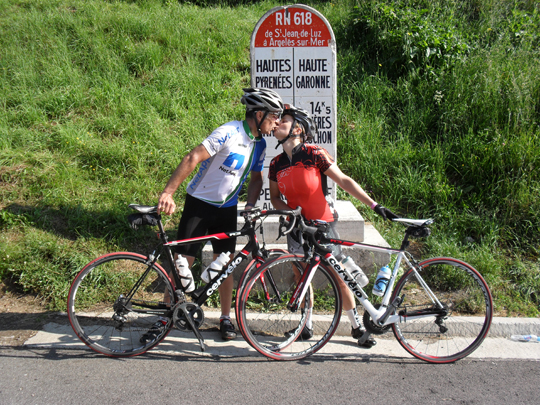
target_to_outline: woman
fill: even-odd
[[[337,219],[337,214],[333,208],[333,203],[327,192],[327,177],[329,177],[345,191],[373,209],[385,219],[397,218],[396,215],[370,198],[356,182],[342,172],[325,149],[315,145],[305,144],[312,140],[317,131],[316,125],[307,111],[286,104],[280,124],[273,134],[283,148],[283,153],[277,156],[271,161],[269,173],[271,202],[276,209],[289,209],[301,206],[303,216],[309,220],[322,220],[328,222],[331,226],[329,236],[338,238],[335,226]],[[343,308],[351,321],[353,338],[360,339],[365,332],[356,309],[356,304],[353,294],[339,277],[341,291],[343,296]],[[300,254],[304,253],[301,244],[288,234],[289,252]],[[313,333],[310,319],[301,334],[302,339],[310,339]],[[360,346],[370,348],[377,343],[372,337]],[[334,256],[339,258],[342,254],[338,246]],[[281,199],[280,194],[287,198],[287,203]]]

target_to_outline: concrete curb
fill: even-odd
[[[512,335],[519,335],[534,334],[540,336],[540,318],[516,318],[494,317],[489,332],[488,337],[497,338],[508,338]],[[350,322],[347,316],[342,316],[340,322],[339,326],[335,334],[337,336],[350,336],[351,330]],[[219,313],[212,311],[205,311],[205,325],[211,327],[219,327]],[[453,317],[452,320],[465,324],[469,323],[471,318],[465,317]],[[230,316],[234,322],[234,310]],[[388,334],[392,335],[391,330]]]
[[[201,352],[198,342],[193,333],[173,330],[160,345],[148,353],[160,353],[169,355],[217,357],[256,357],[266,359],[247,344],[240,335],[234,341],[222,341],[216,329],[211,329],[202,332],[207,350]],[[406,352],[394,338],[392,332],[377,337],[377,345],[370,349],[360,348],[350,336],[336,335],[315,356],[319,359],[338,359],[342,358],[361,359],[376,359],[406,361],[419,361]],[[466,358],[470,360],[516,360],[540,361],[540,344],[532,343],[515,342],[507,338],[488,336],[477,350]],[[70,325],[49,323],[36,335],[25,342],[25,347],[33,349],[73,349],[90,351],[75,335]],[[529,330],[538,326],[538,319],[529,320],[525,319],[518,322],[496,322],[496,325],[505,325],[506,333],[510,334],[522,329],[525,324],[529,324]]]
[[[495,317],[489,334],[480,347],[466,359],[505,359],[509,360],[516,359],[540,361],[540,344],[517,342],[510,340],[511,334],[533,334],[540,335],[540,318],[509,318]],[[217,330],[219,319],[219,312],[211,311],[205,311],[205,325],[208,329],[202,332],[206,346],[206,352],[201,352],[198,342],[193,333],[173,330],[161,344],[149,353],[162,353],[175,355],[234,357],[264,357],[248,345],[240,335],[233,341],[222,341]],[[324,348],[316,354],[317,358],[374,358],[406,360],[416,360],[403,349],[395,339],[391,332],[376,337],[377,345],[370,349],[359,348],[350,336],[350,325],[346,317],[342,317],[338,332]],[[66,324],[49,323],[33,337],[26,341],[24,346],[28,348],[57,349],[88,349],[85,345],[76,337],[70,325]]]

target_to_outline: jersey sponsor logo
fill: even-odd
[[[193,179],[189,186],[190,189],[194,190],[196,189],[198,184],[201,180],[203,176],[201,175],[205,172],[209,165],[211,157],[201,163],[199,171]]]
[[[220,139],[217,139],[217,141],[219,145],[223,145],[230,137],[231,139],[232,134],[230,133],[227,134]]]
[[[245,158],[245,156],[237,153],[231,152],[228,157],[227,157],[223,163],[223,165],[233,169],[238,170],[242,168]]]

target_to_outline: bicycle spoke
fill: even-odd
[[[133,254],[119,253],[103,256],[84,268],[74,281],[69,294],[68,315],[74,330],[84,343],[98,352],[112,356],[129,356],[143,353],[157,344],[166,336],[172,324],[169,305],[164,300],[173,296],[173,289],[165,273],[155,265],[149,269],[143,256]],[[130,302],[126,297],[130,290],[134,296]],[[161,320],[165,320],[161,328],[154,328]],[[153,327],[157,333],[148,333]],[[131,290],[138,283],[138,288]]]
[[[291,360],[303,358],[319,350],[330,339],[338,325],[341,311],[341,298],[335,278],[324,266],[319,269],[297,311],[291,311],[287,306],[296,287],[302,268],[300,262],[304,257],[289,255],[267,263],[247,281],[245,290],[240,298],[238,323],[241,332],[250,345],[267,357],[280,360]],[[268,272],[271,272],[282,300],[277,299],[275,292],[270,289],[271,297],[268,301],[261,284],[261,275],[267,276]]]
[[[395,336],[401,345],[415,357],[433,363],[443,363],[456,361],[472,353],[483,342],[491,324],[493,308],[491,295],[485,282],[476,270],[466,263],[450,258],[429,259],[421,264],[420,278],[413,270],[409,270],[397,284],[393,297],[404,296],[404,300],[396,312],[401,316],[401,322],[392,325]],[[443,308],[439,308],[433,301],[431,293],[435,295]],[[423,280],[430,290],[429,292],[423,287]]]

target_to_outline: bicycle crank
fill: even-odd
[[[364,311],[363,318],[363,323],[366,330],[372,334],[381,335],[385,333],[390,329],[391,325],[382,326],[376,325],[368,311]],[[373,306],[377,309],[379,309],[381,305],[382,304],[376,304]]]
[[[205,349],[204,340],[199,330],[199,326],[203,324],[204,320],[204,312],[197,304],[186,302],[180,303],[175,306],[173,314],[173,322],[176,327],[181,330],[192,330],[196,337],[198,338],[201,349],[204,353]]]
[[[202,309],[196,304],[188,302],[179,304],[173,309],[173,321],[176,328],[180,330],[187,331],[193,330],[193,325],[198,329],[204,322],[204,313]]]

